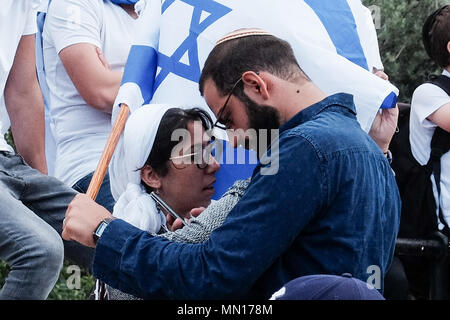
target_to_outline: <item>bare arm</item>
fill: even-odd
[[[450,132],[450,103],[447,103],[441,107],[436,111],[428,117],[428,119],[444,130],[448,132]]]
[[[122,77],[122,72],[112,71],[99,54],[99,48],[89,43],[79,43],[63,49],[59,54],[62,62],[67,72],[78,91],[88,105],[101,111],[111,113],[114,101],[117,95]]]
[[[11,122],[11,128],[18,153],[22,156],[29,165],[47,175],[47,167],[45,155],[44,103],[36,75],[35,58],[35,35],[27,35],[22,37],[17,50],[13,65],[8,78],[5,88],[5,98],[6,106]]]

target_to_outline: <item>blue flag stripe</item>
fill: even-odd
[[[163,13],[176,1],[174,0],[167,0],[162,4],[161,11]]]
[[[391,92],[385,99],[382,104],[381,107],[383,109],[387,109],[394,108],[398,100],[398,99],[397,95],[393,92]]]
[[[326,29],[337,50],[338,54],[346,58],[350,61],[370,71],[368,65],[357,30],[356,23],[352,12],[346,0],[333,0],[333,9],[331,10],[327,1],[319,0],[305,0],[305,3],[311,7],[319,18]],[[342,19],[346,21],[346,23],[342,23]]]
[[[122,84],[129,82],[135,83],[139,85],[144,101],[151,101],[154,92],[153,87],[157,66],[157,52],[153,47],[140,45],[133,45],[130,50],[129,56],[127,61],[135,61],[140,63],[127,63],[124,72],[122,80]]]

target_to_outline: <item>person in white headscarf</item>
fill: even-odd
[[[193,217],[189,226],[173,231],[159,233],[159,235],[174,241],[193,243],[205,241],[213,230],[221,225],[230,211],[244,193],[249,181],[239,180],[217,201],[209,206],[211,196],[206,191],[206,196],[201,196],[201,192],[199,187],[206,186],[206,190],[210,189],[207,182],[202,184],[203,177],[208,180],[211,173],[215,173],[219,166],[215,160],[201,171],[196,164],[191,165],[182,169],[183,165],[180,161],[180,156],[170,161],[172,150],[178,141],[170,141],[172,133],[177,129],[184,128],[190,129],[194,120],[202,121],[202,134],[211,127],[211,123],[206,113],[197,109],[182,110],[168,105],[147,105],[132,113],[128,120],[121,138],[115,152],[109,168],[112,193],[117,200],[114,210],[114,216],[122,219],[141,229],[154,233],[159,232],[166,221],[166,217],[158,208],[150,195],[150,191],[157,190],[149,185],[155,183],[154,179],[149,181],[148,177],[157,172],[159,178],[162,182],[162,186],[158,191],[161,198],[182,216],[189,216],[191,210],[195,215],[203,213],[197,217]],[[137,298],[107,286],[108,298],[112,300],[128,300]],[[172,200],[168,193],[169,183],[176,184],[178,188],[177,198]],[[192,135],[192,139],[183,150],[189,149],[199,138]],[[202,136],[202,145],[208,143],[208,136]],[[178,229],[174,227],[169,230]]]
[[[166,225],[166,216],[168,212],[162,210],[150,195],[153,191],[174,211],[183,218],[189,219],[191,209],[199,207],[207,207],[210,203],[214,190],[215,174],[219,168],[219,164],[210,155],[210,136],[206,133],[212,126],[212,121],[207,112],[197,108],[185,110],[166,105],[146,105],[131,114],[128,120],[110,165],[109,169],[112,193],[117,202],[114,208],[113,216],[124,220],[141,229],[153,233],[158,233],[162,227],[166,230],[171,228]]]

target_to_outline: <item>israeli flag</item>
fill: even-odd
[[[113,121],[121,103],[126,103],[132,112],[144,104],[153,103],[168,103],[184,107],[202,107],[211,113],[199,92],[198,83],[205,60],[217,41],[226,34],[239,28],[261,28],[289,42],[293,48],[300,66],[312,80],[328,95],[343,92],[353,94],[361,127],[368,132],[379,109],[395,107],[399,90],[388,82],[379,78],[372,73],[373,68],[382,69],[375,29],[370,12],[359,0],[181,0],[140,0],[136,6],[141,12],[140,40],[131,48],[122,82],[113,112]],[[217,176],[216,199],[235,179],[249,177],[255,165],[255,154],[246,152],[246,165],[223,165]]]

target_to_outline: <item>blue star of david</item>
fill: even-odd
[[[193,7],[194,8],[191,21],[189,35],[175,51],[170,57],[158,52],[158,65],[161,69],[155,80],[153,92],[155,92],[168,75],[171,73],[194,82],[198,82],[200,78],[201,73],[198,56],[198,49],[197,40],[200,34],[206,30],[210,26],[227,14],[233,10],[213,0],[166,0],[162,6],[162,15],[176,1],[181,1]],[[184,64],[179,60],[188,52],[189,65]],[[211,14],[200,23],[201,15],[203,11]]]

